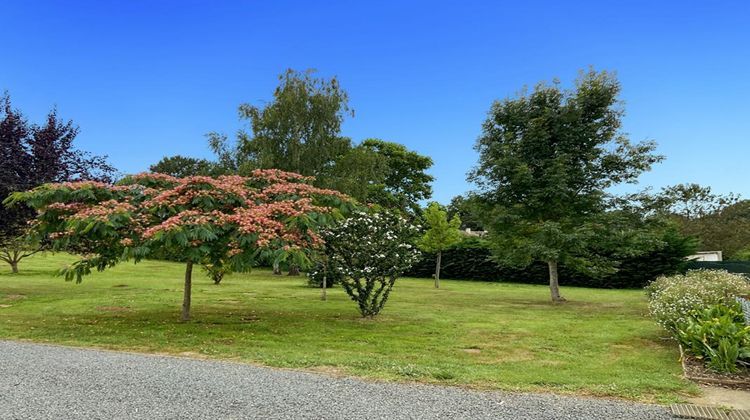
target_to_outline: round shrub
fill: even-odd
[[[646,291],[649,297],[649,307],[651,314],[660,325],[671,332],[675,333],[681,325],[687,322],[692,312],[714,305],[733,305],[737,297],[750,295],[750,283],[747,278],[741,275],[719,270],[692,270],[683,275],[661,276],[646,287]]]
[[[378,314],[387,300],[396,279],[418,259],[420,253],[412,244],[418,232],[417,228],[401,216],[389,212],[373,213],[357,212],[351,217],[329,229],[322,230],[322,238],[325,244],[326,258],[329,270],[336,272],[336,277],[342,287],[352,300],[356,302],[363,317],[372,317]]]

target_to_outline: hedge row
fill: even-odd
[[[725,270],[731,273],[745,274],[750,275],[750,261],[725,261],[715,262],[691,261],[686,265],[687,269],[702,269]]]
[[[642,288],[658,276],[684,271],[688,265],[684,258],[690,250],[683,237],[675,237],[667,239],[667,245],[664,249],[644,255],[620,261],[619,269],[616,273],[600,277],[591,277],[561,266],[559,272],[561,285],[603,288]],[[492,261],[490,250],[482,240],[470,237],[457,246],[443,252],[442,259],[441,278],[451,279],[489,281],[535,284],[548,284],[548,269],[545,263],[535,263],[523,269],[504,267]],[[435,255],[431,253],[424,253],[421,260],[413,266],[404,276],[429,278],[433,275],[435,267]]]

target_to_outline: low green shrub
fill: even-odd
[[[651,314],[660,325],[675,334],[679,326],[687,322],[691,313],[696,310],[701,310],[716,304],[733,305],[737,297],[750,295],[750,284],[747,278],[741,275],[717,270],[692,270],[683,275],[662,276],[658,278],[645,288],[649,298],[649,307]]]
[[[739,365],[750,365],[750,326],[745,325],[744,317],[739,301],[729,305],[719,304],[710,306],[702,309],[694,310],[684,323],[677,326],[677,337],[687,352],[705,361],[707,366],[716,371],[726,373],[736,373],[739,369]]]

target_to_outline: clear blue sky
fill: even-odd
[[[271,97],[277,75],[287,69],[316,68],[321,76],[339,76],[357,115],[345,123],[344,134],[358,141],[371,136],[399,142],[434,159],[435,199],[444,202],[470,188],[464,175],[477,161],[473,146],[491,101],[513,95],[526,85],[557,77],[567,83],[587,66],[616,71],[622,83],[627,113],[624,128],[633,140],[654,139],[667,160],[642,177],[641,185],[661,186],[691,181],[750,197],[750,3],[746,1],[590,1],[426,2],[148,1],[46,1],[5,0],[0,3],[0,90],[9,89],[16,105],[37,121],[55,104],[63,117],[74,119],[81,127],[78,146],[98,154],[107,154],[121,172],[140,172],[165,155],[210,156],[203,135],[211,130],[232,133],[240,126],[235,109],[242,102],[261,103]]]

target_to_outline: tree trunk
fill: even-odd
[[[440,284],[440,277],[441,261],[442,253],[443,252],[439,251],[437,253],[437,257],[435,273],[435,288],[439,288]]]
[[[324,275],[322,281],[322,291],[321,300],[326,301],[327,299],[327,278],[325,274]]]
[[[278,262],[274,262],[273,265],[273,274],[276,275],[281,275],[282,273]]]
[[[212,275],[212,279],[214,283],[214,285],[219,285],[223,279],[224,275],[224,273],[222,272],[214,272]]]
[[[560,295],[559,287],[558,266],[558,262],[554,260],[548,261],[549,273],[549,280],[551,297],[553,302],[561,302],[566,300]]]
[[[16,274],[19,272],[18,265],[18,261],[12,261],[9,263],[11,267],[12,273]]]
[[[181,320],[186,321],[190,320],[191,294],[192,273],[193,263],[192,261],[188,261],[186,267],[184,283],[184,294],[183,299]]]
[[[300,272],[299,266],[295,265],[290,265],[288,272],[288,276],[297,276],[301,273]]]

